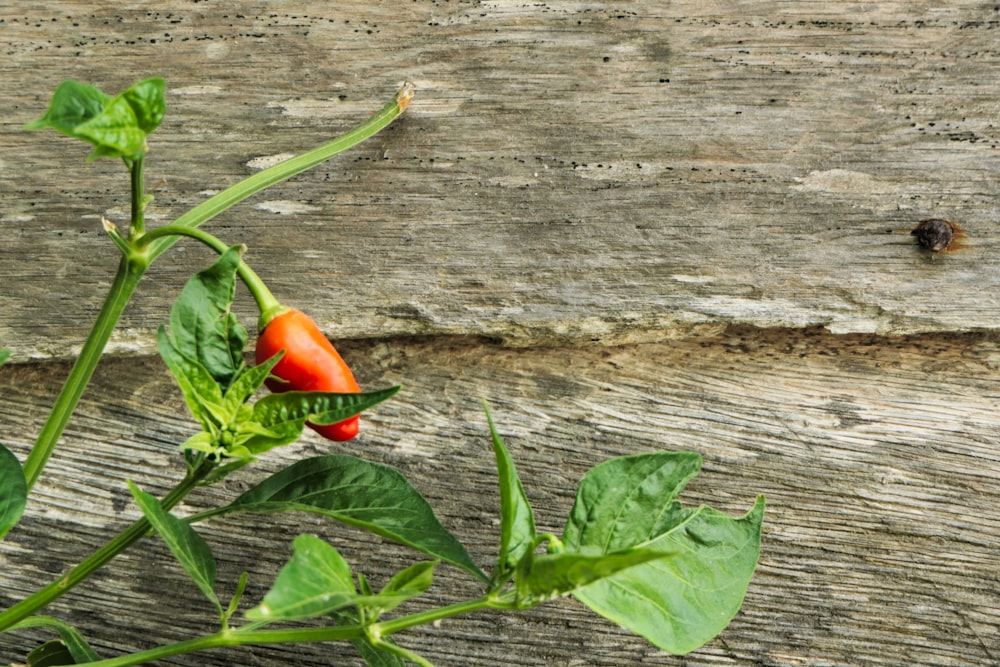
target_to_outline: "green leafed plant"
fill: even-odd
[[[280,304],[242,258],[243,246],[224,243],[199,227],[213,216],[263,188],[326,160],[383,128],[404,110],[413,95],[408,85],[374,117],[343,137],[248,178],[158,229],[146,230],[143,167],[149,136],[164,119],[164,81],[152,77],[113,97],[90,85],[67,81],[58,88],[45,115],[28,128],[50,128],[93,145],[91,157],[120,157],[132,175],[132,216],[123,229],[105,220],[105,230],[123,255],[111,291],[38,439],[22,465],[14,454],[0,445],[0,537],[18,526],[30,494],[79,400],[117,320],[149,265],[182,236],[208,245],[219,257],[187,282],[157,333],[157,346],[197,426],[177,450],[186,472],[181,482],[160,500],[127,481],[142,517],[62,577],[0,613],[0,632],[29,628],[48,628],[60,638],[23,650],[25,664],[37,667],[71,664],[123,667],[205,649],[280,642],[347,641],[373,667],[427,666],[431,662],[400,644],[397,635],[411,628],[486,609],[515,612],[567,595],[672,654],[693,651],[723,630],[740,608],[759,556],[763,497],[743,517],[733,518],[708,507],[685,508],[678,499],[685,485],[700,469],[701,457],[690,452],[657,452],[614,459],[598,465],[583,477],[562,537],[536,533],[535,513],[511,457],[487,409],[486,418],[498,474],[499,526],[497,552],[485,573],[459,539],[441,522],[420,492],[398,470],[351,455],[325,455],[302,459],[274,473],[231,501],[193,516],[179,517],[173,510],[195,487],[215,483],[253,463],[272,449],[297,441],[307,426],[330,440],[348,440],[357,434],[360,414],[397,394],[399,386],[362,392],[343,359],[304,312]],[[36,614],[149,533],[158,536],[216,612],[218,631],[136,653],[101,659],[78,630],[55,618]],[[243,573],[225,604],[211,547],[194,526],[208,518],[248,521],[295,512],[310,512],[414,550],[419,559],[389,577],[379,590],[330,543],[307,533],[294,539],[292,556],[263,597],[238,614],[248,579]],[[408,612],[411,602],[454,574],[471,578],[481,592],[470,600]],[[261,312],[254,365],[246,363],[249,334],[231,311],[237,279],[246,283]],[[313,618],[308,628],[294,623]],[[0,365],[10,356],[0,349]]]

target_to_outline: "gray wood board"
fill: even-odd
[[[102,3],[44,2],[0,7],[3,94],[0,98],[0,339],[20,359],[66,357],[85,334],[114,268],[116,251],[99,229],[102,214],[120,223],[127,217],[127,177],[120,164],[109,160],[83,164],[88,149],[54,133],[25,133],[21,125],[40,116],[58,82],[75,77],[114,92],[147,75],[167,78],[169,115],[154,137],[147,167],[154,225],[163,223],[278,156],[311,148],[369,116],[408,78],[419,90],[408,114],[380,137],[219,217],[207,227],[227,241],[248,243],[250,260],[281,299],[310,308],[327,332],[339,338],[437,333],[485,335],[516,344],[654,341],[714,331],[734,322],[764,327],[824,326],[835,332],[900,333],[994,329],[1000,312],[994,207],[998,190],[998,12],[990,2],[698,2],[279,3]],[[117,352],[149,352],[155,329],[184,278],[209,258],[186,241],[155,267],[114,342]],[[968,230],[968,249],[936,257],[917,252],[907,231],[929,215],[952,218]]]
[[[498,495],[481,399],[486,397],[521,474],[541,530],[560,534],[578,481],[587,469],[613,456],[666,449],[699,451],[705,467],[681,498],[689,505],[707,503],[735,516],[747,510],[759,492],[768,497],[761,562],[741,612],[720,637],[684,659],[667,656],[568,599],[513,616],[484,613],[403,634],[399,640],[442,667],[470,665],[988,665],[1000,660],[1000,585],[996,548],[1000,541],[1000,458],[996,446],[997,369],[1000,345],[981,335],[927,335],[893,339],[856,335],[734,329],[715,339],[599,348],[513,349],[464,338],[356,342],[343,347],[366,387],[404,383],[403,394],[366,415],[359,440],[339,446],[313,437],[268,455],[255,467],[192,497],[182,514],[230,500],[255,480],[301,456],[344,451],[396,466],[426,495],[446,526],[464,541],[477,561],[488,567],[496,547]],[[4,576],[0,607],[59,574],[138,514],[123,483],[126,475],[151,492],[163,493],[179,475],[176,445],[194,432],[162,363],[141,359],[106,359],[37,491],[25,521],[1,545]],[[159,543],[147,539],[49,610],[82,628],[105,656],[185,638],[210,628],[213,613]],[[200,528],[220,560],[220,590],[230,590],[244,567],[251,573],[247,605],[260,599],[300,531],[329,538],[377,586],[420,555],[304,514],[216,520]],[[23,457],[67,368],[61,364],[21,364],[0,369],[0,437]],[[168,661],[177,665],[354,665],[349,648],[321,645],[222,651]],[[428,600],[441,605],[477,595],[469,576],[442,566]],[[0,662],[17,658],[14,649],[39,633],[0,635]],[[30,585],[12,572],[38,577]]]

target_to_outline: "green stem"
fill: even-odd
[[[195,239],[221,254],[230,247],[217,237],[203,230],[197,228],[181,226],[174,223],[151,231],[142,236],[136,243],[136,247],[139,252],[144,252],[146,247],[158,240],[173,237],[183,236]],[[241,260],[237,268],[237,273],[250,291],[258,305],[263,318],[265,313],[275,313],[284,309],[265,284],[260,278],[246,263]]]
[[[125,258],[121,262],[107,297],[77,358],[33,447],[24,463],[23,468],[29,491],[34,485],[55,448],[98,363],[106,344],[148,265],[144,262]]]
[[[129,236],[135,238],[141,236],[145,229],[145,212],[146,204],[144,190],[144,180],[143,173],[144,159],[140,158],[127,163],[130,169],[131,193],[131,215]]]
[[[177,655],[214,648],[256,644],[297,643],[372,639],[380,648],[388,649],[388,644],[379,641],[382,637],[412,627],[429,623],[462,614],[489,608],[512,609],[514,604],[505,600],[488,596],[410,615],[390,621],[370,625],[367,629],[361,626],[345,626],[275,630],[229,629],[210,635],[115,658],[87,663],[83,663],[80,667],[129,667]],[[396,654],[419,665],[430,665],[404,648]]]
[[[413,96],[413,86],[407,82],[397,93],[394,99],[373,116],[349,132],[317,148],[279,163],[241,181],[196,206],[175,220],[173,224],[184,227],[196,227],[244,199],[274,184],[291,177],[321,163],[369,138],[387,126],[405,110]],[[176,242],[176,238],[161,238],[150,246],[150,262]]]
[[[145,517],[136,521],[92,555],[72,569],[68,574],[6,610],[0,614],[0,632],[34,613],[74,587],[149,532],[150,526]],[[207,464],[189,474],[160,501],[164,509],[168,510],[177,505],[209,473],[213,466]]]

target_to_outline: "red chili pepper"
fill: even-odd
[[[262,330],[257,342],[255,356],[258,364],[270,358],[282,350],[286,352],[272,370],[272,374],[285,382],[269,379],[265,383],[272,392],[279,393],[292,390],[307,391],[323,391],[343,393],[357,393],[361,391],[350,369],[331,343],[310,318],[299,310],[288,309],[273,317]],[[346,441],[355,437],[359,429],[359,417],[355,416],[332,425],[307,424],[321,435],[334,441]]]

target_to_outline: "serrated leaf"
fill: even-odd
[[[573,592],[574,596],[594,611],[640,635],[667,652],[679,654],[694,650],[721,632],[740,608],[759,555],[764,501],[761,497],[746,516],[734,519],[711,508],[683,509],[675,498],[696,473],[701,460],[695,453],[661,453],[618,458],[595,467],[583,480],[564,535],[565,552],[593,555],[634,548],[658,552],[669,556],[627,569]]]
[[[263,385],[274,365],[279,361],[283,354],[283,352],[262,363],[247,369],[239,375],[225,393],[223,404],[224,410],[230,423],[237,420],[240,415],[239,410]],[[252,411],[246,414],[247,419],[252,418]]]
[[[209,267],[195,274],[185,285],[171,309],[169,337],[180,354],[204,367],[222,389],[226,389],[244,366],[243,351],[247,342],[247,332],[231,313],[230,309],[235,292],[236,272],[243,246],[233,246],[227,250]]]
[[[665,557],[669,554],[649,549],[629,549],[606,555],[586,555],[566,552],[535,556],[530,553],[524,557],[518,567],[516,581],[516,599],[519,607],[528,607],[549,599],[564,595],[630,568]]]
[[[266,395],[254,403],[250,421],[240,424],[236,436],[236,442],[244,446],[253,454],[259,454],[274,447],[290,443],[298,439],[307,421],[316,424],[329,424],[339,422],[358,414],[391,397],[399,391],[399,386],[377,391],[347,394],[324,392],[305,392],[295,391]]]
[[[5,447],[0,444],[0,539],[18,523],[26,507],[28,491],[26,480],[21,466],[16,456]]]
[[[501,504],[501,534],[499,554],[492,577],[492,583],[498,583],[513,572],[518,562],[535,547],[536,529],[532,510],[509,452],[497,432],[488,408],[484,404],[497,465]]]
[[[100,657],[92,648],[78,630],[55,617],[38,615],[29,617],[13,625],[10,630],[24,628],[43,627],[51,629],[58,633],[65,648],[73,662],[53,663],[54,664],[75,664],[98,661]]]
[[[129,480],[128,484],[133,496],[149,523],[160,536],[187,574],[202,592],[215,606],[221,615],[224,611],[214,589],[216,576],[216,563],[209,546],[193,527],[164,510],[157,499],[153,496],[141,490]]]
[[[223,403],[223,395],[216,381],[201,364],[185,356],[173,344],[162,324],[158,330],[157,340],[159,353],[170,370],[181,390],[190,412],[201,424],[205,431],[212,432],[226,424],[227,417]]]
[[[294,541],[292,558],[282,569],[260,605],[246,612],[246,618],[257,621],[272,621],[308,618],[326,614],[349,605],[358,597],[348,564],[334,547],[312,535],[300,535]]]
[[[301,460],[266,479],[217,512],[223,514],[242,512],[268,513],[295,510],[319,513],[346,524],[367,530],[461,568],[486,581],[487,577],[479,570],[463,545],[442,526],[428,503],[399,472],[389,467],[347,455],[332,455]]]

